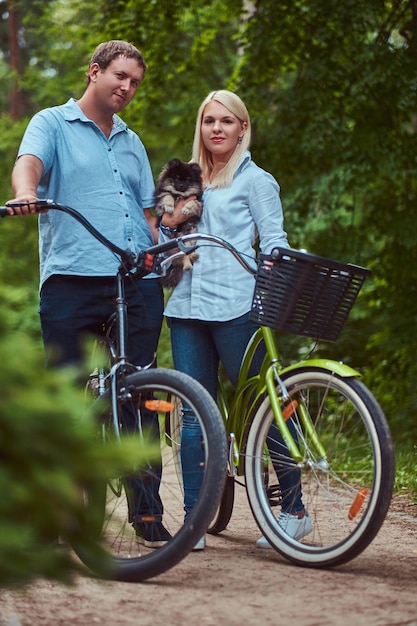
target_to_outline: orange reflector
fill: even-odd
[[[369,488],[364,488],[359,491],[354,500],[349,510],[348,515],[348,520],[353,520],[357,515],[362,507],[364,503],[365,499],[369,492]]]
[[[174,408],[174,404],[168,401],[154,399],[152,400],[146,400],[145,403],[145,408],[146,408],[152,411],[169,412],[173,410]]]
[[[289,419],[294,413],[296,410],[298,406],[298,402],[296,400],[292,400],[283,410],[282,412],[285,421]]]

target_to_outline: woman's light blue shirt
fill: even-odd
[[[203,213],[198,230],[227,240],[249,259],[253,259],[253,266],[256,267],[255,259],[256,255],[253,245],[259,234],[261,252],[269,253],[274,246],[288,247],[287,236],[283,228],[283,213],[279,194],[280,188],[273,176],[256,165],[252,160],[249,152],[245,152],[234,176],[232,185],[227,188],[213,189],[209,186],[205,189],[203,196]],[[255,283],[254,277],[246,272],[231,253],[212,244],[203,244],[198,251],[199,257],[191,271],[185,272],[180,282],[173,292],[166,307],[165,316],[208,321],[225,321],[239,317],[250,311]]]
[[[153,244],[152,235],[143,210],[154,205],[154,181],[146,151],[139,137],[117,116],[113,116],[114,126],[108,139],[97,125],[86,117],[73,98],[65,104],[40,111],[30,121],[23,138],[18,155],[29,154],[37,156],[43,163],[44,171],[38,190],[38,197],[52,199],[62,204],[71,206],[82,214],[105,236],[122,249],[129,248],[136,252]],[[71,217],[61,212],[52,210],[39,217],[40,273],[41,284],[52,274],[91,276],[114,276],[121,261],[99,242],[81,225]]]

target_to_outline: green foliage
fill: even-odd
[[[366,370],[367,380],[381,402],[397,435],[406,439],[417,434],[416,422],[409,417],[414,415],[416,370],[413,357],[417,346],[413,330],[416,325],[417,237],[414,225],[417,215],[417,160],[415,148],[417,97],[415,68],[417,64],[416,29],[416,3],[399,0],[392,2],[346,0],[278,2],[259,0],[244,32],[244,53],[233,80],[249,105],[255,128],[253,152],[259,163],[275,174],[282,186],[287,228],[292,245],[323,255],[371,267],[374,273],[353,313],[351,330],[332,352],[347,361],[354,355]]]
[[[172,353],[171,348],[170,333],[169,329],[167,325],[166,320],[164,320],[158,346],[158,361],[157,363],[159,367],[169,368],[173,368]]]
[[[19,145],[28,120],[23,120],[13,123],[8,114],[4,113],[3,116],[0,112],[0,185],[1,199],[0,204],[2,204],[12,196],[10,181],[11,172],[18,150]]]
[[[0,503],[0,584],[5,585],[29,581],[39,575],[69,579],[74,567],[67,552],[54,549],[51,544],[62,534],[68,534],[76,518],[79,505],[79,486],[90,472],[90,466],[96,462],[96,454],[92,452],[96,444],[89,419],[79,419],[85,413],[84,400],[71,389],[68,373],[46,372],[43,367],[43,355],[24,333],[12,333],[1,337],[0,352],[0,374],[2,382],[2,392],[0,404],[0,488],[2,495]]]
[[[69,1],[63,0],[51,0],[46,3],[38,2],[40,15],[36,20],[33,19],[32,6],[27,7],[22,15],[22,21],[30,48],[30,63],[26,64],[22,76],[21,82],[27,104],[26,110],[30,113],[45,107],[63,103],[70,97],[80,98],[85,88],[84,77],[88,67],[88,62],[95,45],[90,42],[90,23],[94,21],[94,7],[92,3],[84,3],[78,0]],[[42,90],[38,89],[39,81],[42,81]]]
[[[0,375],[2,391],[0,401],[0,536],[0,586],[5,586],[26,583],[39,576],[70,582],[78,568],[68,549],[58,549],[55,544],[58,537],[71,537],[76,530],[78,541],[88,541],[87,530],[75,523],[82,517],[84,503],[80,487],[128,467],[137,466],[143,456],[139,442],[133,439],[124,445],[102,446],[98,437],[93,412],[87,408],[85,392],[75,384],[81,373],[68,370],[52,371],[44,369],[44,356],[39,342],[33,342],[27,333],[13,330],[5,304],[0,302],[0,314],[3,321],[0,333]],[[100,516],[100,511],[88,510],[91,516]],[[147,459],[151,453],[147,448]]]
[[[410,497],[413,502],[417,503],[417,479],[416,472],[409,469],[416,467],[417,459],[417,445],[407,446],[403,444],[396,447],[396,466],[395,489],[397,493],[403,493],[405,496]]]
[[[80,0],[16,0],[15,4],[17,11],[19,30],[18,34],[19,48],[19,86],[21,94],[21,109],[24,116],[31,115],[40,108],[64,102],[68,97],[81,95],[84,85],[82,74],[87,68],[91,47],[89,36],[95,13],[93,3],[87,1],[86,5]],[[0,17],[0,32],[6,33],[1,42],[1,48],[5,58],[10,61],[10,54],[8,48],[8,12],[4,10]],[[8,81],[10,87],[12,74],[9,68]],[[9,4],[1,1],[0,5]]]
[[[0,219],[0,303],[7,295],[7,314],[9,319],[13,320],[14,328],[28,331],[34,336],[39,335],[39,322],[37,313],[38,305],[38,245],[37,222],[36,218],[21,219],[13,217]],[[27,119],[12,123],[8,115],[3,115],[0,120],[0,204],[4,204],[12,195],[10,180],[12,170],[22,135],[27,123]]]

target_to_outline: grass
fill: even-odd
[[[403,444],[395,446],[396,467],[394,493],[399,494],[406,495],[412,503],[417,503],[417,444]]]

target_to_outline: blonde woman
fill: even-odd
[[[201,164],[204,184],[203,211],[199,231],[226,239],[256,265],[254,245],[258,238],[261,251],[267,253],[275,246],[289,246],[284,228],[279,186],[273,176],[255,164],[248,149],[251,137],[250,117],[246,107],[238,95],[226,90],[210,92],[198,110],[194,139],[192,160]],[[204,245],[199,250],[199,258],[191,271],[186,272],[172,294],[165,311],[171,331],[172,350],[175,368],[194,376],[216,399],[219,362],[221,362],[232,384],[236,385],[242,357],[248,342],[256,327],[249,319],[255,279],[246,272],[228,251],[211,245]],[[201,443],[198,425],[194,417],[185,410],[183,420],[182,456],[185,495],[184,502],[186,516],[191,511],[198,496],[202,475],[198,469],[201,453]],[[311,531],[311,522],[302,504],[299,483],[299,472],[295,470],[290,481],[287,502],[283,501],[281,516],[283,526],[291,536],[299,538]],[[175,236],[176,228],[181,218],[177,211],[171,216],[165,216],[161,226],[162,238]],[[206,542],[204,536],[194,549],[203,550]],[[257,543],[258,547],[270,547],[263,537]],[[260,367],[262,357],[260,353],[254,367]]]

